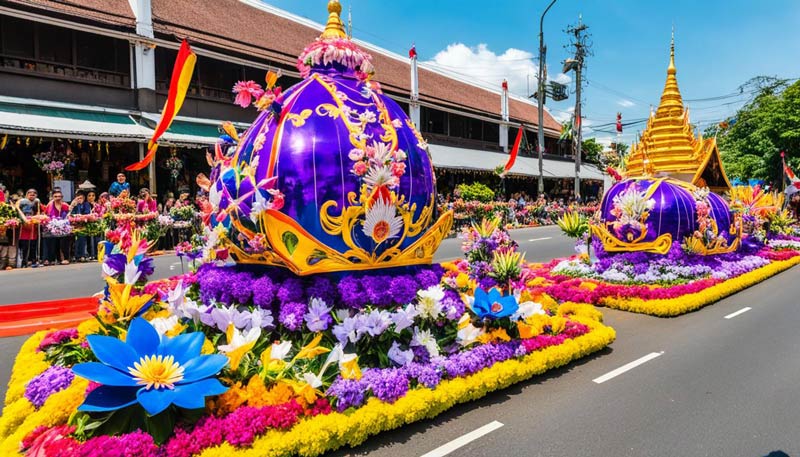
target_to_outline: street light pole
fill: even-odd
[[[543,167],[544,133],[543,122],[544,124],[544,110],[545,92],[546,66],[545,62],[546,50],[543,37],[543,21],[546,14],[557,0],[552,0],[542,14],[540,20],[539,49],[539,73],[537,85],[538,123],[538,128],[537,145],[539,173],[538,180],[538,195],[544,194]]]

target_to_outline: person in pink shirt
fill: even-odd
[[[157,212],[157,204],[156,200],[152,198],[149,189],[144,188],[140,190],[139,195],[140,198],[137,203],[137,213],[143,214]]]
[[[61,258],[61,265],[70,264],[72,236],[54,236],[46,239],[45,254],[46,259],[45,264],[51,263],[56,264]],[[45,206],[45,214],[51,219],[67,219],[70,211],[70,206],[63,201],[63,194],[59,189],[52,192],[52,200]]]

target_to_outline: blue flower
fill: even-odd
[[[222,355],[200,355],[205,336],[200,332],[184,334],[171,338],[159,335],[153,326],[143,318],[132,319],[125,342],[113,337],[96,335],[86,336],[95,357],[101,362],[80,363],[73,367],[73,372],[81,377],[103,384],[88,395],[78,410],[99,412],[116,410],[139,403],[152,416],[163,411],[173,404],[181,408],[191,409],[204,408],[205,397],[224,393],[228,389],[214,377],[226,364],[228,359]]]
[[[514,296],[512,295],[503,296],[501,292],[496,288],[492,288],[488,293],[484,290],[480,288],[476,288],[472,308],[473,312],[481,319],[486,318],[499,319],[513,315],[517,310],[519,306]]]

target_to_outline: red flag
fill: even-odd
[[[187,41],[183,40],[175,62],[169,88],[168,96],[162,112],[161,118],[156,127],[153,135],[148,144],[148,152],[142,160],[125,168],[129,171],[140,170],[148,166],[153,159],[155,155],[158,145],[157,141],[169,128],[172,122],[177,115],[185,99],[192,76],[196,60],[196,56],[191,49]]]
[[[415,45],[411,45],[413,46],[410,48],[408,53],[409,57],[410,58],[412,59],[417,57],[417,52],[415,48]]]
[[[616,121],[616,131],[619,133],[623,133],[622,117],[621,113],[618,112],[617,114]]]
[[[523,125],[520,125],[518,131],[515,141],[514,145],[510,153],[510,156],[504,168],[503,174],[508,173],[514,165],[518,154],[522,139],[523,135],[524,129]]]

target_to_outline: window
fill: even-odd
[[[467,138],[466,134],[467,126],[467,119],[462,116],[450,113],[448,113],[449,125],[449,136],[453,137],[462,138]]]
[[[241,66],[229,64],[209,58],[202,57],[198,57],[197,66],[198,79],[200,83],[201,87],[226,91],[230,92],[235,83],[242,79],[244,75]],[[263,78],[258,82],[263,84]]]
[[[446,127],[447,117],[445,112],[425,107],[421,107],[421,121],[422,125],[421,128],[422,132],[437,134],[447,134]]]
[[[483,122],[477,119],[469,118],[468,121],[468,127],[467,138],[477,140],[482,140],[483,135],[482,132],[482,126]]]
[[[7,17],[0,17],[0,41],[2,44],[2,54],[9,56],[27,58],[35,58],[34,35],[34,29],[31,22],[24,21],[19,19]]]
[[[38,59],[50,63],[73,64],[72,31],[68,29],[41,24],[36,24],[38,43]]]
[[[483,122],[483,140],[487,142],[498,143],[499,141],[499,125],[495,123],[491,122]]]

